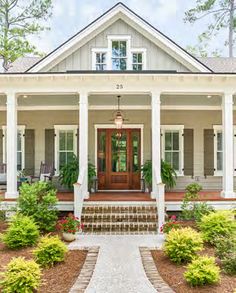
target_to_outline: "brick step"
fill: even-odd
[[[83,206],[82,214],[91,214],[95,213],[102,214],[108,214],[113,213],[117,214],[126,213],[144,213],[142,214],[151,213],[156,213],[157,211],[156,207],[154,206],[85,206],[84,208]]]
[[[157,231],[157,227],[156,223],[149,223],[151,222],[145,223],[130,222],[128,223],[112,223],[108,222],[110,223],[85,223],[84,225],[83,232],[88,233],[108,232],[136,232],[138,235],[138,232],[152,232],[152,233]]]
[[[114,223],[121,222],[156,222],[157,220],[157,215],[156,213],[144,214],[136,214],[132,213],[130,214],[83,214],[82,217],[82,222],[84,223],[103,222],[116,222]]]

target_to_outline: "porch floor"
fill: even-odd
[[[151,202],[156,200],[151,199],[151,198],[149,193],[136,192],[96,192],[98,193],[94,193],[90,194],[90,198],[85,200],[85,201],[89,202],[94,201],[149,201]],[[204,191],[200,193],[200,201],[230,201],[235,200],[236,202],[236,198],[230,198],[226,199],[221,197],[220,193],[222,193],[219,191]],[[185,192],[166,192],[165,195],[165,201],[174,201],[178,202],[183,200]],[[73,193],[59,193],[57,194],[59,201],[73,201]]]
[[[147,201],[152,202],[156,200],[150,198],[150,193],[134,192],[98,192],[90,194],[90,198],[85,200],[86,202],[99,201]],[[222,198],[219,191],[201,191],[199,196],[200,201],[236,201],[236,198]],[[185,192],[165,192],[165,202],[178,202],[183,200]],[[58,192],[57,195],[59,202],[72,202],[74,199],[74,194],[69,192]],[[4,194],[0,192],[0,199],[7,201],[14,201],[14,199],[5,199]]]

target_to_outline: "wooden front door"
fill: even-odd
[[[119,130],[115,129],[98,129],[98,151],[97,155],[98,161],[98,190],[140,190],[140,164],[141,144],[140,129],[123,129]]]

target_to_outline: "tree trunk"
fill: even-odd
[[[229,40],[228,38],[229,46],[229,57],[233,57],[233,39],[234,23],[234,4],[235,0],[230,0],[230,11],[229,28]]]

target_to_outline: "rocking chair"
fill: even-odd
[[[37,176],[30,176],[30,182],[32,183],[36,181],[51,181],[52,179],[54,169],[52,165],[47,165],[46,163],[42,162],[41,162],[39,175]]]

